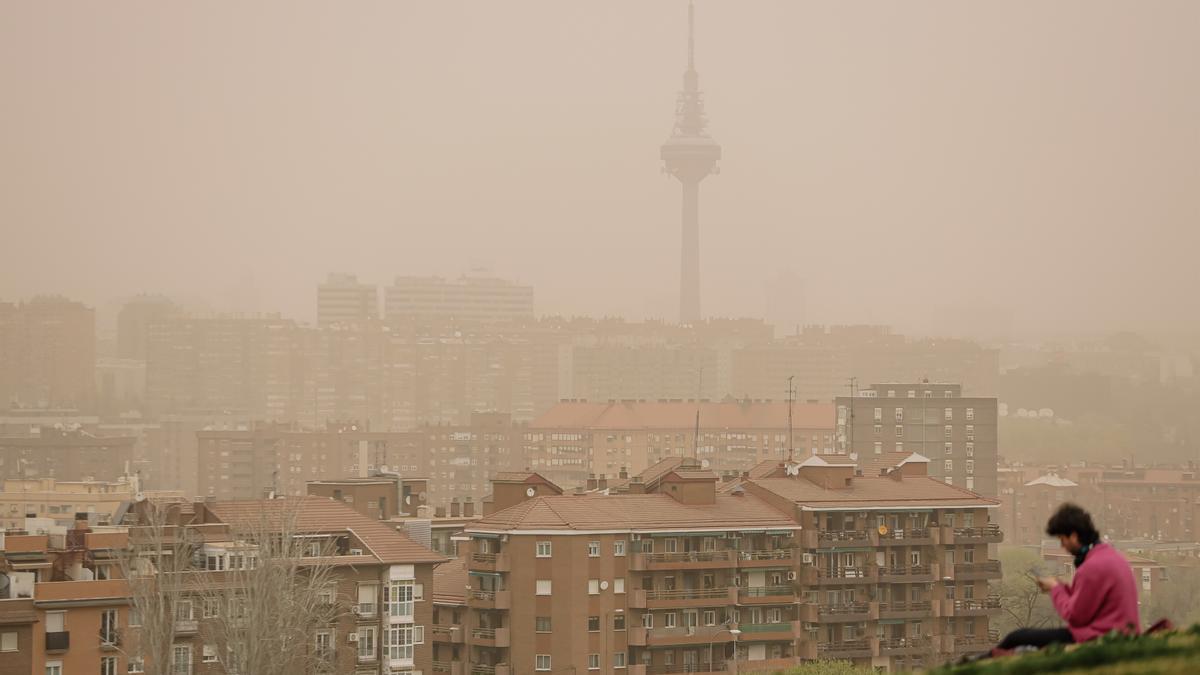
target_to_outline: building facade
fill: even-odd
[[[360,283],[355,275],[330,273],[326,281],[317,286],[317,325],[322,326],[337,324],[359,324],[379,318],[379,304],[377,286]]]
[[[88,411],[95,402],[96,333],[94,309],[61,297],[39,297],[23,303],[0,303],[0,408],[72,408]]]
[[[389,323],[406,324],[434,321],[495,322],[532,319],[534,312],[534,294],[532,286],[488,276],[465,276],[450,281],[439,277],[398,277],[385,290],[385,318]]]

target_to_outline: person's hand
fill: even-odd
[[[1039,577],[1035,580],[1038,586],[1043,592],[1050,592],[1053,588],[1061,583],[1056,577]]]

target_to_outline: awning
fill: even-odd
[[[500,573],[469,570],[468,573],[470,575],[480,576],[495,577],[499,577],[503,576]]]
[[[468,533],[472,538],[493,539],[499,539],[501,535],[497,533],[470,532]]]

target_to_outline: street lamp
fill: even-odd
[[[733,637],[734,645],[734,675],[736,675],[737,647],[737,636],[741,634],[741,630],[734,628],[725,628],[716,632],[710,637],[709,652],[709,669],[713,668],[713,659],[712,657],[713,647],[716,637],[724,633],[728,633]]]

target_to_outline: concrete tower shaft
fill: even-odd
[[[701,319],[699,280],[699,183],[709,175],[718,172],[717,162],[721,157],[721,148],[707,133],[707,121],[694,58],[694,6],[689,2],[688,13],[688,65],[683,77],[683,89],[678,93],[674,127],[671,135],[661,147],[661,158],[664,162],[664,170],[679,180],[682,188],[681,224],[680,323],[694,323]]]

